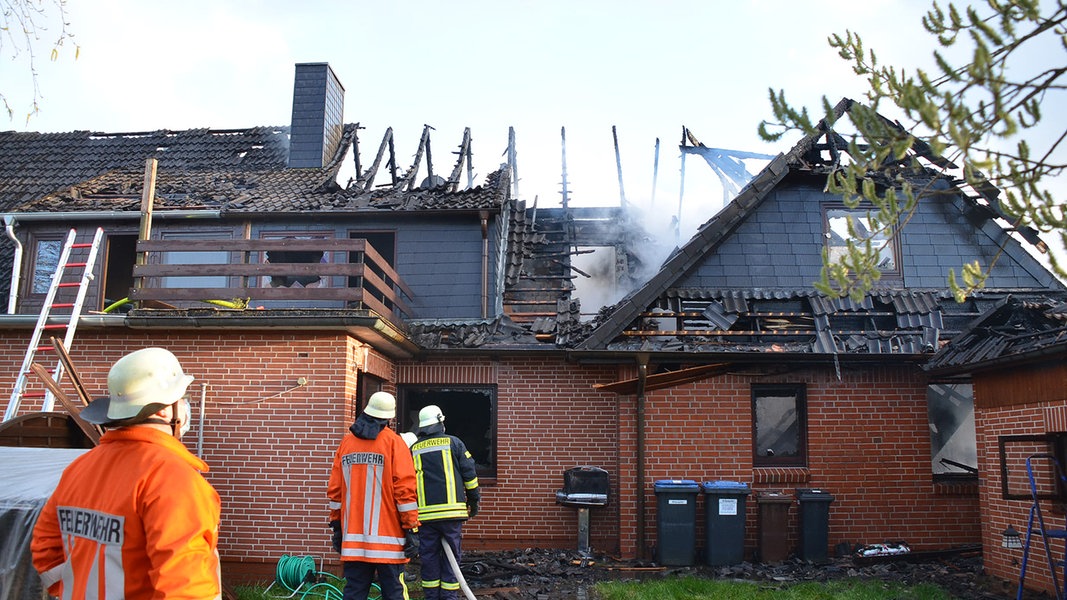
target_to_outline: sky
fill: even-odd
[[[74,36],[48,61],[57,22],[42,34],[36,50],[40,112],[25,120],[33,90],[24,52],[11,61],[9,47],[1,46],[0,89],[16,112],[0,129],[46,132],[85,130],[111,133],[196,128],[226,129],[290,124],[295,64],[328,62],[345,89],[344,121],[360,123],[363,163],[369,164],[387,128],[393,129],[399,165],[410,166],[424,125],[430,125],[435,172],[450,171],[465,127],[471,128],[476,185],[506,160],[509,126],[515,130],[520,197],[541,206],[560,206],[565,153],[569,205],[614,206],[624,199],[661,226],[680,216],[682,242],[723,206],[723,192],[710,168],[694,155],[686,158],[684,182],[678,144],[685,126],[706,146],[771,155],[787,151],[797,137],[769,145],[758,137],[759,122],[772,116],[767,89],[784,90],[792,103],[818,110],[825,95],[832,103],[845,96],[862,100],[866,85],[826,41],[833,33],[857,32],[883,63],[904,67],[929,66],[935,42],[920,26],[930,0],[752,0],[748,2],[719,0],[397,0],[393,1],[189,0],[162,3],[138,0],[67,0],[69,30]],[[753,175],[766,163],[751,161]],[[615,153],[612,127],[618,138],[619,158]]]

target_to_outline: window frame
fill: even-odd
[[[47,293],[58,265],[59,258],[61,254],[66,234],[58,231],[52,233],[33,233],[30,238],[31,255],[28,260],[29,272],[29,277],[25,277],[25,296],[30,297],[44,297]],[[44,274],[48,277],[43,291],[37,291],[38,269],[41,259],[41,244],[52,242],[57,243],[57,251],[54,256],[55,260],[50,262],[48,271]]]
[[[409,415],[414,414],[417,420],[417,413],[422,407],[435,402],[427,401],[421,402],[412,397],[416,395],[428,395],[434,393],[485,393],[489,402],[489,410],[487,430],[487,464],[477,463],[478,480],[491,480],[496,478],[499,466],[499,429],[498,425],[499,397],[498,385],[493,384],[397,384],[397,432],[412,431],[418,426]],[[454,427],[450,430],[450,424],[470,422],[455,414],[455,409],[442,402],[440,406],[445,415],[446,432],[461,439],[475,457],[477,462],[478,447],[474,442],[470,435],[464,435]]]
[[[280,230],[266,229],[259,232],[259,240],[282,240],[288,238],[303,240],[329,240],[334,238],[335,234],[334,230]],[[299,286],[304,287],[328,288],[335,287],[332,277],[324,275],[312,284]],[[272,288],[271,276],[265,275],[258,278],[251,287]],[[320,261],[323,264],[329,264],[335,260],[330,251],[323,251]],[[266,253],[259,253],[256,259],[261,264],[268,264]],[[297,284],[290,284],[289,288]]]
[[[807,467],[807,402],[806,385],[802,383],[778,383],[774,384],[751,384],[752,454],[754,467]],[[797,433],[796,438],[797,449],[795,455],[769,456],[764,452],[760,452],[759,425],[758,419],[759,413],[757,405],[761,398],[776,397],[793,396],[795,405]]]
[[[850,208],[841,203],[828,203],[822,205],[823,245],[831,262],[835,261],[835,247],[844,250],[844,246],[832,246],[831,213],[836,212],[847,213],[842,217],[848,217],[866,219],[869,214],[874,211],[874,207],[867,204],[863,204],[854,208]],[[902,232],[898,224],[893,227],[891,232],[882,240],[887,243],[894,263],[893,268],[889,269],[879,268],[881,275],[886,278],[898,279],[903,276],[901,245]]]

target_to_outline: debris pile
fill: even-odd
[[[506,552],[464,552],[462,567],[465,579],[479,600],[594,600],[593,586],[600,581],[635,581],[659,578],[691,576],[720,579],[779,583],[785,585],[810,581],[820,582],[855,578],[896,582],[906,585],[933,582],[945,589],[952,598],[974,600],[997,600],[1015,596],[1017,582],[1000,580],[985,575],[980,552],[951,554],[928,560],[889,560],[860,565],[849,556],[832,558],[826,565],[793,559],[774,564],[748,562],[722,567],[703,566],[665,567],[649,561],[624,561],[598,554],[585,559],[575,551],[563,550],[526,549]],[[1040,600],[1048,596],[1027,592],[1023,600]]]

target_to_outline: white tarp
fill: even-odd
[[[38,600],[46,596],[41,588],[40,581],[32,565],[30,546],[34,526],[41,508],[56,487],[63,471],[74,459],[88,451],[84,449],[67,449],[0,447],[0,471],[4,472],[0,486],[0,598],[15,600]]]

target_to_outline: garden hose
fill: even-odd
[[[298,593],[301,600],[319,598],[326,600],[343,600],[344,579],[331,573],[316,570],[313,556],[302,556],[282,555],[277,564],[275,578],[275,583],[279,583],[287,589],[292,594],[283,597],[290,598],[296,597]],[[368,600],[380,600],[381,596],[379,585],[372,583]],[[301,589],[307,584],[312,584],[305,589]],[[284,596],[273,596],[280,599]]]

